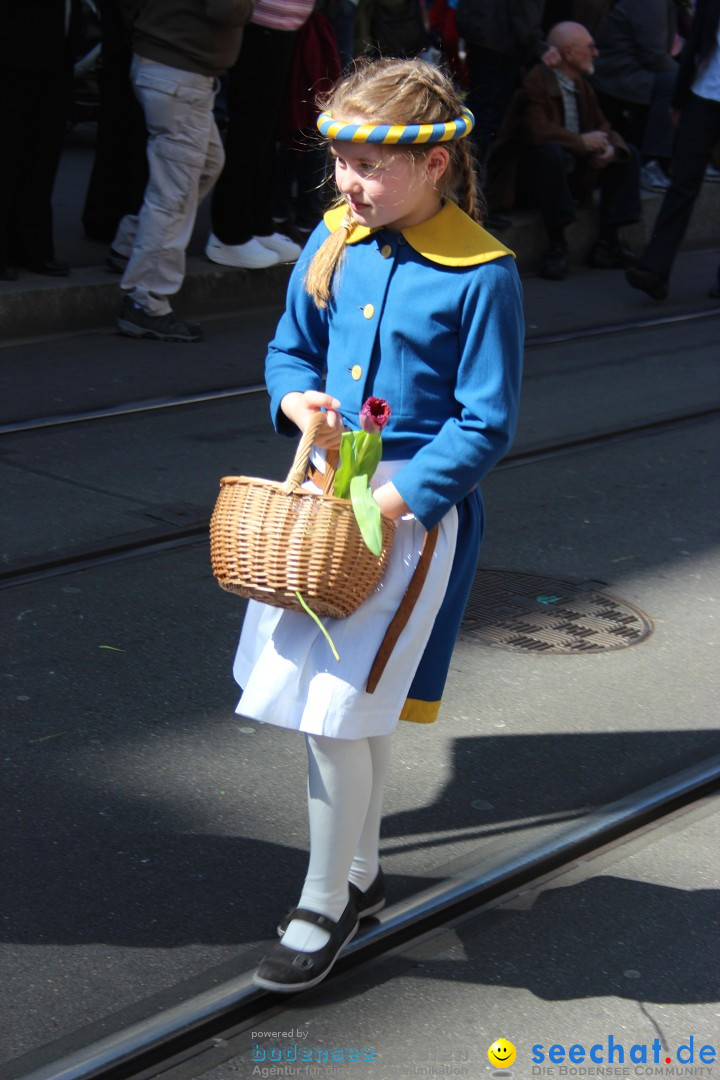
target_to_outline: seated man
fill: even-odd
[[[514,205],[539,206],[550,243],[538,269],[541,276],[554,280],[564,279],[570,271],[564,229],[575,219],[577,202],[591,202],[593,189],[601,188],[599,236],[589,255],[588,265],[599,268],[623,268],[631,264],[634,256],[620,243],[618,228],[640,220],[639,154],[612,129],[600,111],[593,89],[584,77],[593,71],[593,60],[597,52],[591,34],[579,23],[562,22],[552,28],[547,40],[558,49],[562,61],[551,70],[541,63],[530,71],[514,98],[490,157],[487,197],[490,205],[498,209],[511,209]]]

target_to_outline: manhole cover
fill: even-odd
[[[576,584],[525,574],[479,569],[474,580],[461,628],[461,637],[482,641],[487,645],[516,651],[570,653],[603,651],[627,647],[643,640],[652,632],[652,624],[649,618],[636,608],[601,591],[598,582]]]

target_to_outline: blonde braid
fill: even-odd
[[[484,196],[478,185],[476,168],[471,147],[465,142],[458,144],[459,157],[458,166],[464,186],[464,207],[467,214],[479,224],[483,223],[487,208]]]
[[[315,254],[308,268],[304,282],[306,291],[313,299],[317,307],[322,309],[326,308],[331,295],[333,278],[340,269],[345,256],[345,244],[357,225],[348,210],[341,226],[331,233]]]

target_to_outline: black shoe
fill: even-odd
[[[626,269],[636,264],[639,257],[637,253],[632,251],[619,242],[612,244],[599,239],[593,246],[586,261],[590,267],[601,269]]]
[[[202,340],[202,330],[198,324],[181,321],[172,312],[158,316],[151,315],[129,297],[125,295],[117,324],[118,329],[122,335],[137,338],[149,338],[163,341],[188,343]]]
[[[540,277],[550,280],[562,280],[567,277],[570,270],[567,249],[559,244],[553,244],[540,261],[538,268],[538,273]]]
[[[712,299],[720,299],[720,279],[719,277],[714,286],[710,289],[708,293],[708,297]]]
[[[665,300],[668,295],[668,284],[653,271],[639,266],[631,266],[626,269],[625,273],[628,284],[632,287],[645,292],[652,298],[656,300]]]
[[[349,895],[354,904],[358,919],[369,917],[382,909],[386,903],[385,879],[381,867],[376,877],[367,890],[363,891],[351,882],[349,884]],[[291,921],[295,916],[296,909],[291,909],[277,926],[278,937],[282,937]]]
[[[18,272],[16,267],[12,265],[6,264],[0,266],[0,281],[15,281],[18,277]]]
[[[122,254],[111,248],[106,261],[106,265],[107,269],[114,273],[123,274],[129,261],[129,257]]]
[[[61,277],[67,277],[70,273],[70,267],[68,263],[53,259],[50,259],[38,262],[28,262],[25,264],[26,268],[35,273],[48,276]]]
[[[349,900],[348,904],[337,922],[321,914],[299,907],[294,913],[294,917],[330,931],[330,939],[323,948],[309,953],[289,948],[278,942],[260,964],[253,977],[254,983],[263,988],[283,993],[295,992],[311,988],[323,980],[331,970],[344,946],[352,939],[357,931],[359,923],[353,900]]]

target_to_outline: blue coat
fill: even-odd
[[[304,277],[311,257],[344,217],[344,209],[330,211],[312,234],[291,277],[286,308],[267,356],[266,376],[276,430],[296,436],[297,430],[280,411],[281,398],[290,391],[323,390],[339,399],[344,425],[357,430],[360,408],[369,396],[386,398],[393,412],[383,432],[383,458],[408,462],[393,477],[394,486],[422,524],[429,530],[455,505],[459,515],[458,545],[446,597],[411,690],[411,698],[434,708],[407,706],[414,719],[434,719],[477,561],[483,526],[482,502],[476,486],[509,447],[515,430],[521,374],[523,342],[522,292],[512,253],[450,202],[430,220],[401,232],[356,228],[350,236],[342,266],[336,274],[328,308],[319,310],[304,289]]]

